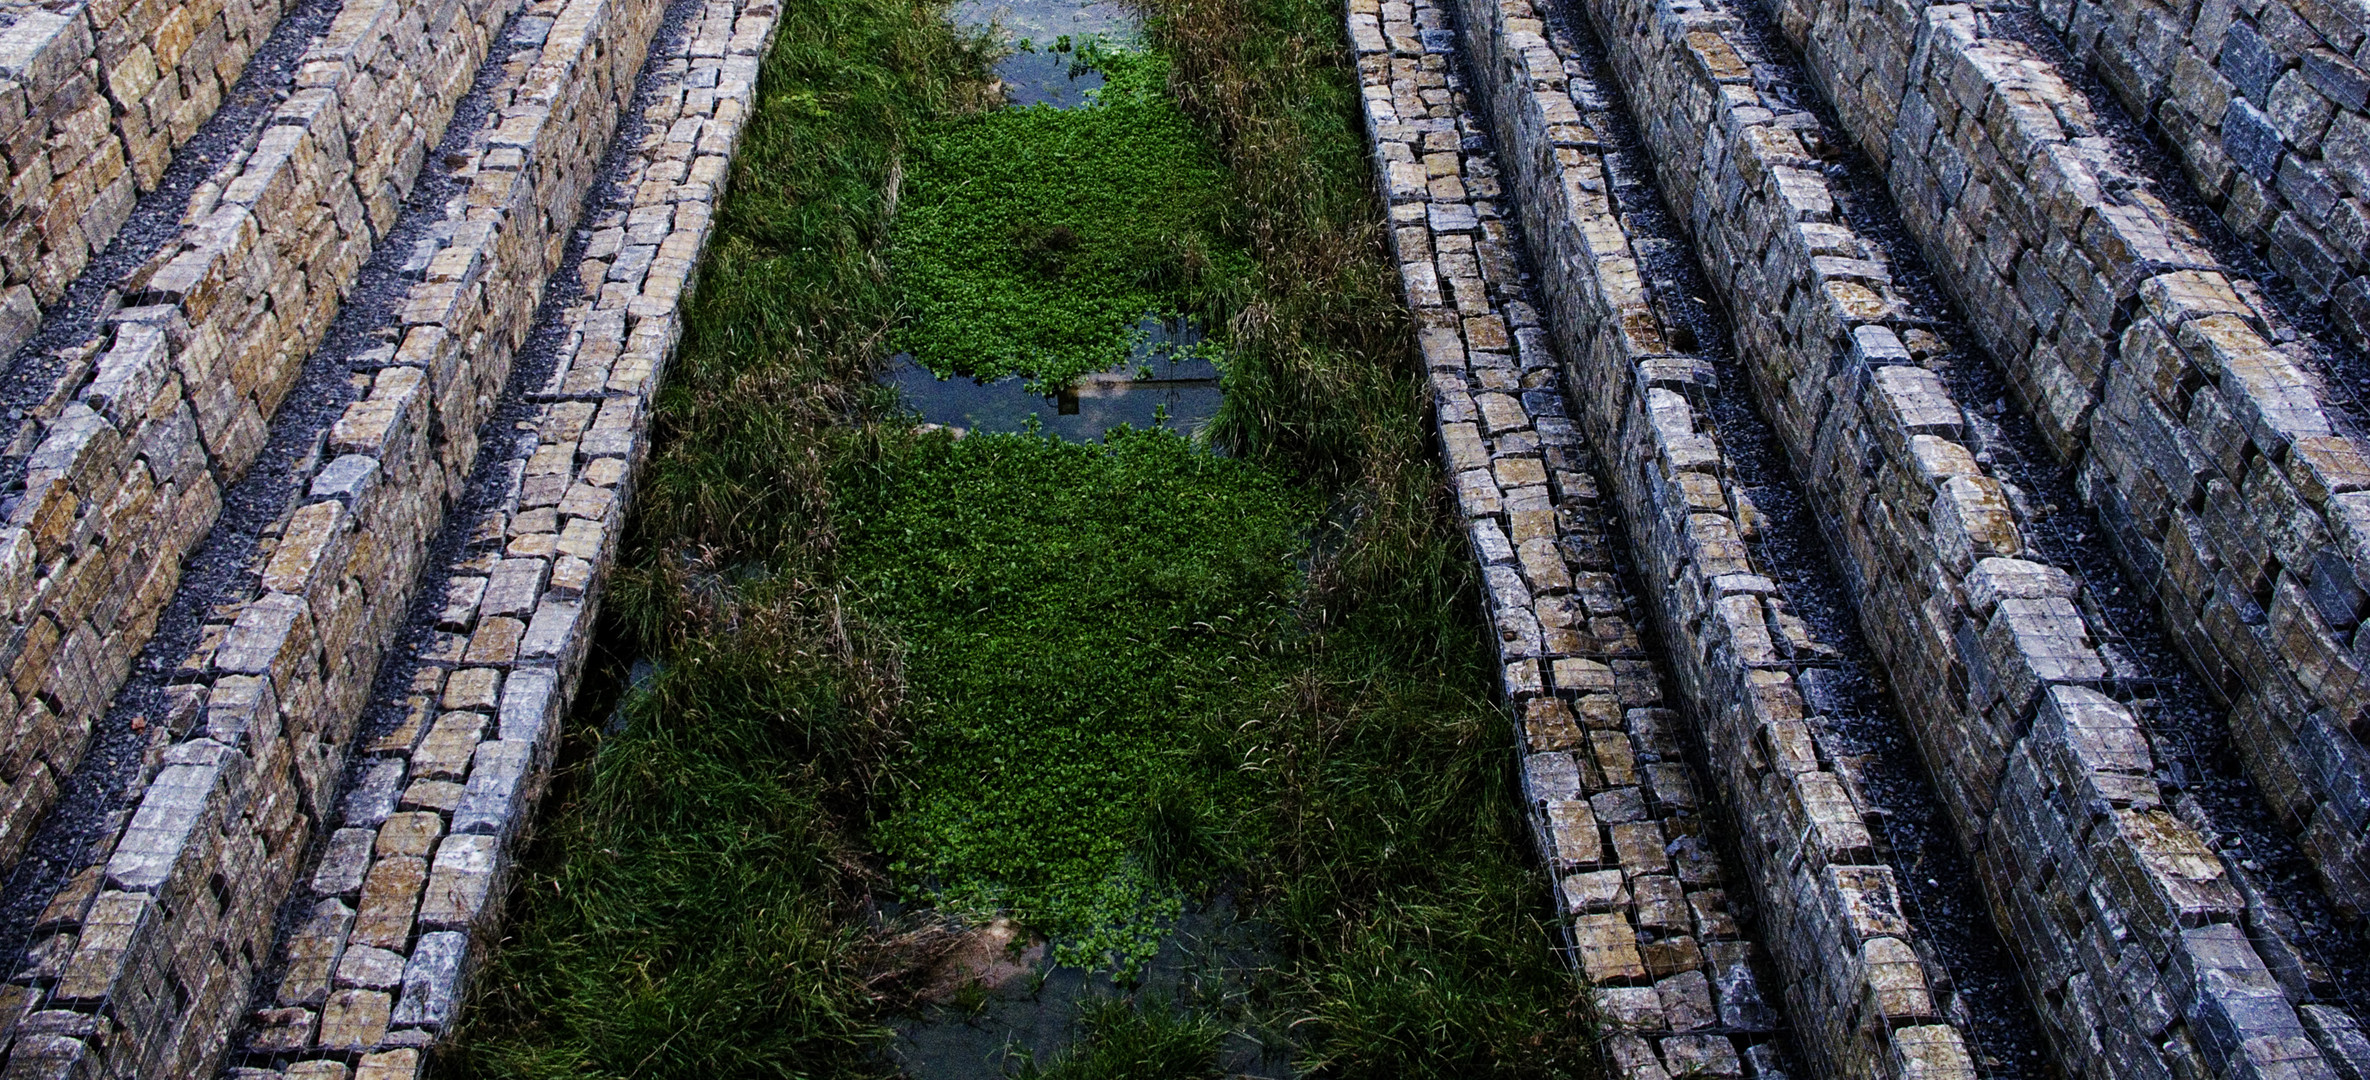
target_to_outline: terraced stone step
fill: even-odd
[[[1894,288],[1900,256],[1862,233],[1882,208],[1844,209],[1853,200],[1829,181],[1836,133],[1805,108],[1783,65],[1719,2],[1607,3],[1580,4],[1602,35],[1641,118],[1663,187],[1691,228],[1723,305],[1733,312],[1756,390],[1845,557],[1862,621],[1880,653],[1966,844],[1976,853],[1995,919],[2012,943],[2063,1066],[2078,1075],[2180,1075],[2350,1064],[2360,1037],[2281,900],[2215,849],[2221,819],[2158,778],[2187,755],[2129,703],[2161,708],[2167,689],[2122,642],[2061,556],[2028,540],[2021,492],[1995,459],[2014,442],[1958,403],[1940,373],[1967,363],[1950,339],[1968,336],[1935,301]]]
[[[2268,0],[2260,4],[2211,3],[2168,5],[2132,0],[2053,0],[2031,9],[2089,64],[2127,110],[2177,155],[2183,172],[2214,210],[2359,349],[2370,346],[2370,73],[2370,7],[2357,0]]]
[[[566,711],[578,684],[599,599],[647,449],[651,402],[681,332],[680,313],[754,95],[757,70],[780,10],[767,0],[681,0],[669,6],[625,120],[600,165],[581,223],[558,264],[509,380],[483,421],[484,440],[463,497],[423,564],[406,634],[388,663],[343,782],[328,843],[300,875],[292,931],[282,936],[227,1075],[309,1077],[408,1077],[418,1074],[424,1049],[454,1025],[473,971],[500,939],[505,888],[543,790]]]
[[[149,744],[118,810],[100,820],[99,833],[33,926],[38,934],[6,995],[13,1029],[7,1068],[45,1075],[95,1066],[132,1075],[189,1075],[214,1069],[271,945],[274,914],[293,882],[301,854],[333,809],[359,713],[417,586],[430,540],[477,457],[477,441],[593,181],[663,9],[655,0],[546,0],[509,21],[501,64],[488,64],[471,95],[474,122],[456,126],[436,153],[438,173],[386,232],[368,280],[395,284],[345,308],[326,345],[302,366],[304,408],[277,410],[255,474],[230,492],[235,507],[206,541],[213,563],[184,583],[173,609],[196,630],[197,651],[126,686],[116,711],[142,711]],[[148,290],[178,295],[179,305],[126,309],[100,371],[132,349],[160,382],[182,321],[214,295],[207,290],[234,252],[201,242],[163,262]],[[254,203],[234,201],[258,169],[253,160],[222,195],[236,221],[268,216],[269,185]],[[282,1017],[271,1037],[308,1046],[317,1035],[311,1017]],[[264,144],[300,159],[316,124]],[[524,761],[507,761],[511,785],[488,797],[516,796]],[[511,633],[506,646],[534,654],[538,637]],[[497,785],[499,765],[474,780],[480,789]]]
[[[1514,193],[1550,284],[1552,326],[1565,352],[1582,431],[1606,460],[1650,589],[1665,598],[1657,614],[1727,803],[1733,808],[1756,894],[1786,979],[1798,1039],[1819,1073],[1831,1075],[1973,1075],[1979,1066],[1964,1027],[1967,1014],[1929,944],[1902,908],[1905,891],[1872,824],[1884,819],[1864,788],[1843,731],[1805,696],[1833,697],[1838,652],[1789,611],[1782,582],[1800,571],[1767,565],[1776,550],[1756,538],[1768,515],[1756,511],[1710,411],[1721,391],[1693,327],[1669,322],[1671,297],[1654,296],[1647,252],[1669,242],[1641,228],[1654,200],[1651,191],[1623,191],[1606,155],[1605,130],[1615,123],[1581,65],[1566,58],[1528,4],[1468,5],[1468,35],[1498,129],[1512,148]],[[1984,1071],[2031,1069],[2014,1051]]]
[[[1524,785],[1544,860],[1551,869],[1575,962],[1611,1026],[1607,1059],[1624,1077],[1780,1075],[1787,1071],[1783,1017],[1761,986],[1767,958],[1737,913],[1744,879],[1717,846],[1702,775],[1689,765],[1682,723],[1667,698],[1668,674],[1645,650],[1636,605],[1620,567],[1610,505],[1587,466],[1558,381],[1557,365],[1499,200],[1503,193],[1486,126],[1475,113],[1444,46],[1449,12],[1433,5],[1354,3],[1349,7],[1377,168],[1388,180],[1394,241],[1409,302],[1420,326],[1446,462],[1457,480],[1461,512],[1483,570],[1508,700],[1521,716]]]
[[[249,144],[191,195],[178,234],[123,286],[125,305],[89,340],[71,347],[9,449],[11,484],[0,498],[0,611],[7,618],[0,717],[0,864],[12,864],[89,744],[94,724],[124,680],[181,580],[184,563],[220,513],[224,489],[248,471],[305,358],[322,338],[375,239],[386,231],[510,6],[510,0],[441,0],[427,5],[352,0],[297,62],[293,91],[272,110]]]
[[[1910,228],[2064,462],[2080,469],[2082,492],[2188,657],[2231,704],[2236,748],[2319,870],[2333,899],[2357,916],[2370,908],[2370,807],[2358,794],[2370,780],[2370,691],[2356,647],[2370,576],[2370,467],[2352,381],[2370,368],[2342,342],[2297,329],[2268,292],[2215,250],[2202,228],[2161,195],[2180,181],[2153,175],[2128,123],[2080,93],[2027,11],[1942,4],[1883,9],[1808,3],[1782,7],[1780,21],[1858,144],[1878,163]]]
[[[139,193],[156,188],[171,155],[213,113],[288,5],[278,0],[201,0],[173,4],[119,0],[49,4],[12,0],[0,6],[0,160],[7,182],[0,190],[0,358],[14,353],[38,325],[41,308],[58,302],[71,282],[123,226]]]

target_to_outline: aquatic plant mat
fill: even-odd
[[[1162,120],[1132,125],[1121,159],[1165,162],[1171,212],[1081,213],[1125,193],[1028,184],[965,242],[1003,245],[966,268],[921,255],[938,224],[901,216],[950,205],[951,147],[1009,122],[1022,149],[1059,145],[1061,117],[1008,117],[987,87],[988,43],[954,29],[941,6],[896,0],[811,0],[786,7],[677,366],[669,375],[635,532],[606,602],[603,646],[509,912],[510,931],[438,1067],[452,1077],[890,1076],[900,1069],[898,1026],[958,1023],[988,1002],[976,974],[1020,966],[1039,937],[1052,952],[1019,986],[1056,975],[1093,984],[1050,1037],[977,1062],[904,1061],[917,1075],[1184,1076],[1248,1069],[1349,1077],[1560,1076],[1592,1072],[1581,989],[1547,946],[1549,893],[1522,835],[1509,723],[1493,704],[1471,563],[1447,519],[1425,441],[1418,371],[1356,125],[1356,84],[1331,0],[1151,0],[1143,55],[1113,63],[1109,85]],[[1226,399],[1212,433],[1224,457],[1167,431],[1122,432],[1101,443],[918,431],[873,374],[892,351],[1056,380],[1091,368],[1148,307],[1195,314],[1225,351]],[[1020,312],[1030,302],[1063,314],[989,338],[944,313]],[[1132,167],[1085,170],[1068,184],[1150,182]],[[1220,945],[1185,956],[1180,921]]]

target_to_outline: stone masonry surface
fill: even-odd
[[[677,0],[690,17],[681,35],[655,45],[634,102],[642,136],[613,148],[607,170],[615,185],[591,199],[580,258],[557,271],[582,291],[556,284],[557,359],[543,386],[512,388],[535,403],[502,457],[480,464],[497,483],[491,512],[471,522],[456,561],[425,568],[424,600],[438,607],[424,647],[397,660],[413,673],[388,707],[401,718],[360,747],[325,846],[296,889],[293,919],[242,1037],[245,1054],[228,1076],[392,1080],[418,1075],[423,1049],[453,1024],[472,970],[498,941],[503,892],[558,746],[559,728],[585,659],[601,584],[619,540],[633,482],[647,452],[651,400],[681,332],[679,309],[703,249],[754,92],[758,66],[779,12],[769,0]]]
[[[1570,960],[1597,1003],[1607,1069],[1623,1076],[2370,1080],[2370,954],[2370,460],[2357,392],[2370,318],[2370,13],[2350,0],[1344,0],[1367,129],[1456,503],[1480,567],[1528,804]],[[23,947],[0,977],[0,1076],[415,1080],[499,937],[505,892],[547,779],[649,438],[651,408],[750,106],[777,0],[0,0],[0,356],[38,332],[0,446],[0,859]],[[2198,782],[2223,733],[2251,779]],[[295,75],[218,110],[241,71],[282,72]]]
[[[1772,64],[1730,14],[1711,0],[1605,1],[1586,5],[1636,102],[1667,194],[1695,233],[1703,264],[1738,321],[1739,337],[1761,399],[1839,543],[1866,624],[1966,842],[1976,852],[1995,918],[2014,946],[2063,1068],[2085,1076],[2307,1074],[2357,1064],[2353,1019],[2309,987],[2282,986],[2273,971],[2304,964],[2280,914],[2248,891],[2157,779],[2159,755],[2138,715],[2109,693],[2119,675],[2084,612],[2097,608],[2071,573],[2041,560],[2025,539],[2008,489],[1968,441],[1974,425],[1922,359],[1945,350],[1923,313],[1894,291],[1882,251],[1845,221],[1812,148],[1840,137],[1774,92]]]
[[[437,215],[383,346],[357,361],[353,400],[298,467],[303,491],[255,553],[243,600],[218,606],[197,650],[177,671],[168,715],[158,717],[153,772],[129,819],[41,917],[27,965],[5,991],[10,1075],[193,1075],[213,1070],[241,1016],[305,846],[332,807],[359,710],[421,575],[424,549],[476,455],[476,438],[582,206],[658,19],[656,1],[542,0],[513,20],[484,123],[437,163],[460,179],[449,202],[410,211]],[[522,770],[499,791],[500,764],[472,775],[483,801],[519,795]],[[311,1046],[317,1024],[283,1015],[263,1036]],[[542,635],[508,636],[512,657],[572,627],[537,624]],[[259,216],[258,233],[301,224],[301,215]],[[163,370],[167,329],[148,356]],[[130,319],[122,319],[109,358],[123,349]],[[161,277],[203,247],[162,262]],[[466,87],[474,64],[461,66],[450,80]],[[318,1024],[320,1036],[335,1039],[348,1028]],[[501,13],[474,13],[488,32]]]
[[[2161,3],[2154,0],[2043,0],[2035,11],[2083,56],[2133,115],[2142,119],[2173,150],[2199,193],[2315,305],[2326,305],[2333,322],[2358,348],[2370,344],[2370,73],[2370,6],[2359,0],[2227,0]]]
[[[1688,764],[1679,717],[1664,701],[1664,677],[1643,648],[1631,600],[1616,569],[1608,505],[1583,462],[1558,382],[1555,361],[1516,258],[1488,136],[1450,62],[1449,13],[1439,6],[1354,0],[1349,11],[1378,173],[1388,178],[1394,246],[1429,368],[1444,456],[1457,484],[1459,506],[1483,570],[1508,700],[1520,715],[1524,787],[1543,854],[1555,882],[1574,959],[1605,1020],[1605,1060],[1623,1077],[1785,1075],[1780,1015],[1761,991],[1757,970],[1766,964],[1728,899],[1739,878],[1715,843],[1700,775]]]
[[[115,693],[181,579],[182,563],[219,514],[223,490],[248,469],[302,362],[334,316],[355,272],[389,224],[513,0],[352,0],[300,62],[295,88],[249,146],[193,194],[181,235],[132,278],[124,306],[100,335],[73,349],[51,393],[11,452],[25,459],[23,483],[0,501],[0,610],[8,621],[0,652],[8,682],[0,686],[0,864],[12,862],[88,743],[94,721]]]
[[[1585,263],[1558,249],[1548,281],[1556,318],[1593,331],[1567,355],[1612,356],[1620,368],[1574,364],[1569,379],[1585,404],[1581,427],[1644,467],[1614,480],[1650,583],[1674,585],[1656,618],[1673,637],[1680,682],[1697,713],[1714,717],[1701,734],[1736,813],[1750,878],[1787,979],[1796,1037],[1820,1072],[1853,1075],[1973,1075],[1964,1038],[1947,1017],[1956,1010],[1949,986],[1902,914],[1892,869],[1875,856],[1865,803],[1850,778],[1832,768],[1785,659],[1822,649],[1755,567],[1741,542],[1747,532],[1724,494],[1717,450],[1673,386],[1700,386],[1707,376],[1703,362],[1670,352],[1661,318],[1642,297],[1642,278],[1610,201],[1602,161],[1580,108],[1602,106],[1566,83],[1563,66],[1549,51],[1500,50],[1504,41],[1544,46],[1529,8],[1474,11],[1472,34],[1495,108],[1520,110],[1513,129],[1539,135],[1553,128],[1558,146],[1517,134],[1523,157],[1512,173],[1524,193],[1525,223],[1536,230],[1592,235],[1603,258]],[[1472,436],[1494,430],[1487,395],[1469,399],[1442,385],[1443,440],[1453,464]],[[1420,156],[1394,165],[1393,198],[1430,198],[1439,217],[1440,182],[1414,170],[1440,159]],[[1578,470],[1576,437],[1559,425],[1567,441],[1544,448],[1557,478],[1585,485],[1593,504],[1596,483]],[[1517,335],[1538,352],[1547,349],[1546,332],[1530,324]],[[1420,304],[1424,264],[1411,259],[1406,267]],[[1420,7],[1411,12],[1417,33],[1425,29],[1438,15]],[[1461,473],[1459,490],[1471,498],[1482,482]],[[1455,338],[1432,337],[1427,352],[1437,353]],[[1584,264],[1598,272],[1585,279],[1571,273]],[[1406,47],[1405,31],[1381,39]]]
[[[2370,749],[2370,685],[2362,678],[2370,636],[2357,633],[2370,599],[2370,466],[2347,395],[2322,380],[2323,358],[2336,347],[2290,325],[2256,283],[2219,260],[2134,164],[2135,151],[2020,31],[2022,16],[1960,4],[1892,5],[1800,0],[1773,7],[1851,136],[1883,169],[1903,217],[2062,460],[2078,467],[2082,489],[2138,583],[2153,595],[2168,627],[2211,686],[2230,699],[2236,747],[2318,868],[2333,899],[2357,915],[2370,910]]]
[[[95,253],[104,248],[128,217],[138,193],[155,188],[171,155],[210,116],[284,10],[279,0],[108,0],[60,3],[0,2],[0,158],[5,160],[6,188],[0,190],[0,358],[15,352],[37,327],[40,307],[55,303]]]
[[[1551,322],[1566,358],[1582,431],[1604,459],[1650,591],[1664,597],[1657,616],[1737,826],[1771,945],[1787,975],[1787,999],[1804,1052],[1821,1075],[1973,1076],[1976,1067],[1952,1007],[1948,982],[1899,905],[1900,887],[1868,829],[1871,808],[1849,775],[1839,772],[1796,682],[1795,660],[1822,650],[1747,550],[1751,512],[1728,488],[1731,478],[1699,398],[1712,377],[1708,364],[1679,347],[1648,292],[1622,209],[1614,204],[1593,114],[1605,106],[1568,74],[1529,3],[1466,4],[1467,32],[1520,187],[1525,226],[1546,269]]]

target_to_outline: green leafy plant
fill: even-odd
[[[1181,728],[1188,716],[1223,712],[1242,687],[1278,678],[1274,656],[1298,581],[1293,559],[1316,509],[1309,494],[1250,464],[1199,453],[1171,432],[1117,430],[1100,446],[1027,435],[924,439],[852,476],[842,487],[843,573],[867,596],[869,612],[903,641],[915,728],[905,800],[874,836],[902,877],[939,886],[945,901],[973,909],[1009,909],[1053,935],[1063,960],[1098,967],[1116,957],[1127,968],[1149,956],[1178,901],[1136,856],[1150,788],[1179,785]]]
[[[1139,340],[1134,329],[1145,317],[1223,316],[1250,270],[1236,233],[1225,175],[1202,136],[1164,91],[1169,65],[1161,54],[1087,42],[1077,52],[1079,66],[1101,70],[1106,80],[1085,107],[1065,109],[1044,105],[993,110],[936,121],[919,132],[888,257],[912,313],[892,341],[934,372],[988,378],[1020,374],[1051,387],[1123,362]]]

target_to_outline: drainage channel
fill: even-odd
[[[1635,116],[1596,37],[1554,2],[1542,5],[1551,44],[1573,82],[1573,96],[1596,104],[1587,116],[1604,142],[1608,184],[1640,255],[1649,288],[1680,346],[1710,363],[1716,375],[1703,394],[1716,439],[1752,523],[1747,539],[1760,569],[1778,582],[1786,610],[1803,623],[1813,647],[1798,651],[1791,665],[1820,726],[1821,750],[1867,799],[1884,858],[1898,874],[1904,908],[1942,963],[1984,1076],[2035,1077],[2048,1075],[2046,1056],[2010,955],[1989,920],[1981,894],[1965,886],[1975,875],[1856,617],[1851,589],[1834,555],[1843,541],[1825,530],[1789,464],[1784,447],[1755,401],[1725,312],[1716,305],[1692,245],[1660,195]]]
[[[2358,1018],[2370,1001],[2370,949],[2365,948],[2362,924],[2332,905],[2313,866],[2234,751],[2228,712],[2171,641],[2145,589],[2135,586],[2103,527],[2077,489],[2075,471],[2059,464],[2016,400],[1999,365],[1976,341],[1900,219],[1873,164],[1838,136],[1821,139],[1822,167],[1834,184],[1840,210],[1860,234],[1884,247],[1895,291],[1912,301],[1939,342],[1933,354],[1954,397],[1970,404],[1978,459],[2010,483],[2023,532],[2042,560],[2072,570],[2086,585],[2084,614],[2108,662],[2110,694],[2131,706],[2154,736],[2162,768],[2157,776],[2180,816],[2214,847],[2260,925],[2252,938],[2294,1001],[2336,1003]],[[2020,11],[2008,25],[2020,28],[2016,37],[2057,61],[2062,72],[2084,71],[2080,84],[2100,117],[2116,125],[2116,146],[2127,162],[2143,164],[2156,192],[2230,264],[2259,277],[2264,268],[2216,216],[2205,212],[2160,151],[2029,13]],[[1830,133],[1841,130],[1830,106],[1801,73],[1798,58],[1757,0],[1735,7],[1763,56],[1788,58],[1775,84],[1787,106],[1817,115]],[[2363,363],[2321,340],[2311,341],[2312,351],[2343,391],[2337,405],[2358,417],[2354,385]],[[2282,314],[2302,318],[2289,287],[2282,285]]]
[[[2078,492],[2073,471],[2059,464],[2015,400],[2002,369],[1976,343],[1900,221],[1872,164],[1836,139],[1824,164],[1856,229],[1886,247],[1896,287],[1934,317],[1933,331],[1945,341],[1944,376],[1958,400],[1975,403],[1982,459],[2019,488],[2021,525],[2046,561],[2074,570],[2088,585],[2088,623],[2105,634],[2114,696],[2130,704],[2156,736],[2164,767],[2157,779],[2176,796],[2175,809],[2216,848],[2267,931],[2256,942],[2297,1001],[2337,1001],[2358,1018],[2370,1000],[2370,959],[2359,920],[2345,916],[2322,891],[2316,871],[2261,790],[2241,767],[2226,709],[2178,651],[2143,589],[2133,585],[2104,528]],[[2260,276],[2262,264],[2168,172],[2172,165],[2122,113],[2095,78],[2081,81],[2098,114],[2120,125],[2115,141],[2130,161],[2147,162],[2155,191],[2230,264]],[[1769,56],[1793,55],[1759,4],[1742,4],[1739,11]],[[2060,71],[2080,71],[2028,12],[2010,24],[2023,27],[2017,38],[2061,61]],[[2347,358],[2322,339],[2312,349],[2340,387],[2358,383],[2359,358]],[[1796,73],[1789,105],[1815,112],[1833,129],[1833,111]],[[2291,318],[2303,318],[2288,286],[2271,290]],[[2348,389],[2335,404],[2358,417],[2357,397]],[[2294,943],[2297,953],[2277,947],[2280,940]]]
[[[651,437],[649,404],[679,326],[645,296],[623,302],[653,255],[699,249],[653,228],[648,211],[659,169],[679,162],[660,162],[593,205],[564,255],[580,272],[557,276],[501,403],[489,420],[464,502],[434,542],[430,566],[401,633],[404,656],[382,671],[338,797],[338,829],[304,865],[303,883],[282,912],[282,933],[233,1074],[336,1075],[349,1062],[366,1074],[420,1062],[419,1049],[439,1040],[466,999],[467,974],[495,947],[494,930],[590,633],[601,577],[623,533],[624,511]],[[748,67],[723,76],[742,107],[763,41],[754,28],[733,32],[732,4],[707,0],[708,17],[691,57],[714,57],[716,12]],[[911,1040],[893,1049],[921,1074],[1002,1072],[976,1058],[977,1040],[957,1038],[918,1048]],[[638,99],[634,111],[646,117],[709,95],[696,58],[688,78],[657,83],[661,109]],[[610,152],[654,156],[683,130],[660,117],[646,131],[624,128]],[[1089,380],[1080,397],[1117,385],[1116,394],[1165,394],[1199,380],[1191,369],[1164,379]],[[1021,1019],[1049,1040],[1067,1034],[1058,999]],[[1282,1052],[1235,1054],[1228,1063],[1281,1074]],[[744,22],[773,21],[770,2],[744,6]],[[928,448],[995,448],[992,439],[957,444],[924,437]],[[1010,967],[1000,948],[981,948],[990,968]],[[597,296],[578,293],[570,281],[601,282]],[[648,1063],[649,1046],[634,1044],[626,1059]],[[940,1059],[914,1065],[912,1050]],[[714,129],[696,139],[705,155]],[[657,39],[676,41],[672,22]],[[1075,984],[1058,970],[1048,982]]]

